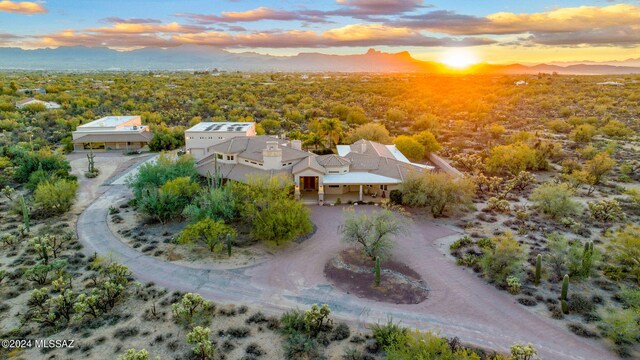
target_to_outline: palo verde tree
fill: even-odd
[[[341,229],[343,242],[361,245],[364,255],[374,261],[376,257],[385,258],[389,256],[394,243],[394,237],[406,234],[410,219],[398,208],[389,207],[370,212],[362,211],[357,211],[352,207],[344,210],[345,219]]]

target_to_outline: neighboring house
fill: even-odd
[[[272,176],[281,175],[292,178],[295,184],[295,198],[321,202],[328,200],[334,200],[342,196],[346,199],[350,197],[359,200],[388,197],[390,191],[398,188],[410,173],[430,170],[432,167],[410,163],[395,147],[364,140],[339,148],[340,154],[318,155],[302,150],[300,140],[286,141],[267,136],[237,136],[206,148],[207,155],[197,162],[198,172],[205,177],[218,173],[222,178],[245,182],[252,176]]]
[[[624,83],[617,82],[613,81],[607,81],[605,82],[601,82],[597,83],[597,85],[614,86],[624,86]]]
[[[141,125],[141,116],[108,116],[83,125],[78,126],[72,134],[72,139],[75,150],[137,150],[146,147],[151,139],[153,138],[153,134],[147,126]]]
[[[61,105],[57,103],[53,102],[48,102],[39,100],[32,98],[28,98],[17,102],[16,105],[17,108],[21,109],[30,105],[42,104],[47,109],[60,109]]]
[[[45,94],[48,92],[43,88],[34,88],[32,89],[18,89],[16,92],[19,94],[29,94],[29,95],[38,93],[39,94]]]
[[[212,146],[223,142],[238,136],[256,136],[256,126],[254,122],[201,122],[185,131],[185,146],[186,152],[192,155],[197,160],[209,155],[208,148]]]
[[[529,83],[523,80],[518,80],[520,81],[516,81],[515,84],[517,86],[529,85],[527,84]]]

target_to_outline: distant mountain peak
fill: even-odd
[[[396,72],[441,73],[448,68],[440,64],[414,59],[408,51],[389,53],[370,48],[363,54],[346,55],[326,54],[316,52],[299,54],[294,56],[274,56],[247,51],[238,53],[231,52],[217,47],[193,44],[167,48],[145,48],[129,51],[118,51],[103,47],[93,47],[79,46],[26,50],[18,48],[0,48],[0,69],[45,70],[62,71],[66,70],[101,71],[117,68],[126,71],[163,71],[217,69],[233,71],[344,72]],[[582,63],[569,66],[559,66],[551,64],[540,64],[533,66],[517,64],[504,65],[486,64],[477,64],[470,68],[473,72],[487,74],[536,74],[540,72],[557,72],[563,74],[621,74],[640,73],[640,65],[636,58],[623,61],[600,63]]]

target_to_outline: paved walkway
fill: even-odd
[[[399,240],[394,254],[421,275],[431,290],[429,299],[417,305],[396,305],[360,299],[333,288],[324,277],[323,270],[325,262],[346,246],[339,241],[337,226],[343,221],[340,207],[310,207],[318,230],[311,239],[286,249],[271,260],[251,267],[232,270],[201,269],[165,262],[151,256],[144,255],[125,244],[108,229],[107,216],[109,206],[129,196],[129,190],[123,185],[102,186],[101,195],[80,215],[77,226],[78,235],[87,253],[97,252],[127,265],[138,280],[155,284],[171,289],[196,292],[214,301],[243,303],[263,306],[267,312],[296,308],[304,308],[313,303],[328,303],[336,317],[362,325],[385,321],[390,317],[408,327],[439,331],[442,335],[459,337],[465,342],[483,347],[505,351],[515,342],[533,343],[544,360],[581,359],[616,359],[603,343],[581,338],[569,332],[562,324],[530,312],[515,302],[515,298],[488,285],[470,273],[457,266],[437,249],[436,240],[456,232],[426,221],[412,224],[411,236]]]

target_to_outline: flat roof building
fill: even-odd
[[[244,136],[256,136],[256,127],[254,122],[201,122],[185,131],[185,148],[186,152],[192,155],[197,160],[202,159],[209,154],[209,147],[219,144],[235,137]]]
[[[72,139],[75,150],[138,150],[146,147],[153,136],[148,127],[141,124],[141,116],[107,116],[79,126],[76,129],[72,134]]]

